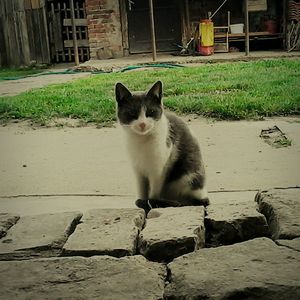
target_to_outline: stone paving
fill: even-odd
[[[202,207],[185,207],[153,209],[146,216],[142,209],[95,209],[83,213],[75,212],[47,214],[21,217],[4,213],[0,214],[0,299],[206,299],[300,299],[300,188],[278,189],[259,192],[253,200],[224,204],[212,203],[206,210]]]

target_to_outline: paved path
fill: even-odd
[[[205,210],[201,207],[152,209],[146,218],[144,211],[134,207],[135,183],[125,150],[121,127],[97,129],[93,127],[71,128],[33,128],[24,124],[10,124],[0,129],[0,299],[44,299],[46,294],[49,299],[227,299],[298,299],[300,295],[300,201],[300,172],[299,168],[300,150],[300,118],[277,118],[264,121],[214,122],[190,117],[189,124],[200,142],[208,174],[208,186],[211,205]],[[259,137],[260,131],[276,124],[293,143],[290,147],[276,149],[272,147]],[[258,189],[269,190],[257,194]]]
[[[0,81],[0,97],[7,96],[13,96],[21,93],[27,91],[34,89],[41,88],[51,84],[59,84],[67,82],[76,79],[85,77],[90,76],[90,73],[79,73],[77,74],[55,74],[39,76],[23,78],[23,79],[12,80]],[[53,70],[49,70],[46,72],[52,71],[56,71],[54,72],[60,71],[55,69]]]
[[[258,193],[254,199],[213,203],[207,208],[206,215],[203,207],[184,207],[152,209],[146,217],[143,210],[134,208],[126,209],[94,209],[83,213],[75,212],[22,216],[0,213],[0,299],[43,299],[46,295],[48,299],[218,299],[298,299],[300,295],[300,188],[295,189],[277,189]]]
[[[4,209],[22,214],[65,211],[74,209],[85,210],[92,208],[134,207],[135,189],[135,180],[127,156],[121,128],[107,128],[97,129],[92,127],[74,128],[38,128],[34,130],[19,123],[0,128],[0,145],[1,149],[0,164],[0,210]],[[192,119],[189,123],[191,128],[199,140],[205,161],[208,179],[208,189],[211,193],[211,198],[219,201],[219,192],[226,191],[249,191],[253,198],[257,190],[278,187],[300,186],[300,125],[299,118],[276,118],[264,121],[249,122],[245,121],[235,122],[214,122],[201,119]],[[292,141],[291,147],[275,149],[266,143],[259,137],[261,130],[276,125],[280,127]]]
[[[262,59],[283,58],[300,58],[300,54],[299,51],[292,52],[280,51],[252,51],[249,56],[246,57],[244,52],[222,53],[217,53],[211,56],[176,56],[165,53],[158,53],[156,63],[170,63],[181,64],[189,66],[195,65],[196,66],[202,63],[220,62],[249,61]],[[86,62],[82,64],[82,66],[95,68],[100,70],[111,71],[126,67],[132,65],[137,65],[144,64],[153,63],[151,54],[138,54],[120,58],[113,59],[99,60],[91,60]]]

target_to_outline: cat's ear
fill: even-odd
[[[148,92],[147,95],[148,96],[153,97],[159,101],[160,102],[161,102],[162,96],[162,83],[161,81],[157,81],[151,88]]]
[[[122,102],[122,101],[127,99],[132,96],[132,95],[128,89],[122,84],[121,83],[117,83],[115,87],[116,100],[118,103]]]

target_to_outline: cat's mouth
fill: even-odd
[[[136,134],[141,135],[146,135],[150,133],[151,131],[151,126],[150,128],[146,127],[142,128],[140,127],[136,128],[138,127],[134,127],[133,129]]]

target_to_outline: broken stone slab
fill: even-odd
[[[258,237],[269,237],[270,235],[268,225],[265,216],[257,211],[257,205],[254,201],[244,202],[238,203],[238,202],[218,204],[213,204],[207,207],[207,215],[205,219],[206,235],[206,247],[214,247],[224,245],[229,245],[235,243],[244,241]]]
[[[300,188],[296,188],[292,189],[275,189],[267,191],[259,192],[256,196],[256,200],[259,205],[259,211],[265,215],[272,235],[272,239],[276,240],[279,239],[292,239],[300,237]]]
[[[20,217],[19,215],[14,215],[7,213],[0,213],[0,238],[1,238],[6,235],[8,230],[14,225],[16,224]]]
[[[133,255],[136,253],[137,241],[139,233],[145,222],[145,215],[144,210],[140,209],[94,209],[96,210],[91,210],[84,214],[80,224],[76,228],[75,232],[70,236],[63,249],[63,255],[80,255],[85,256],[98,255],[102,255],[106,254],[111,256],[120,257],[128,255]]]
[[[266,143],[273,147],[278,148],[291,146],[291,140],[287,137],[285,133],[282,132],[280,128],[276,125],[270,128],[261,130],[261,132],[260,137],[263,138]]]
[[[22,259],[26,259],[34,257],[43,257],[56,256],[60,254],[62,250],[62,248],[68,237],[73,231],[80,219],[82,214],[78,212],[64,212],[66,213],[45,214],[30,216],[24,216],[10,229],[5,237],[0,240],[0,260]]]
[[[300,253],[284,247],[277,246],[271,239],[265,238],[259,238],[228,246],[223,246],[215,248],[205,248],[178,258],[168,265],[169,273],[168,283],[165,290],[165,299],[263,299],[269,300],[300,299],[300,282],[299,278],[300,262]]]
[[[90,299],[115,300],[132,299],[151,300],[163,298],[164,282],[166,275],[166,267],[160,264],[147,261],[144,257],[140,256],[123,257],[119,259],[107,256],[96,256],[88,258],[78,257],[66,257],[19,261],[0,262],[0,276],[1,288],[0,299],[38,299]]]
[[[194,251],[205,246],[204,210],[204,208],[200,206],[187,206],[185,207],[175,207],[152,209],[148,214],[145,227],[140,235],[139,244],[140,253],[150,260],[154,261],[167,262],[178,256]]]
[[[295,238],[297,239],[289,240],[276,240],[276,243],[281,246],[285,246],[286,247],[300,252],[300,238]]]

